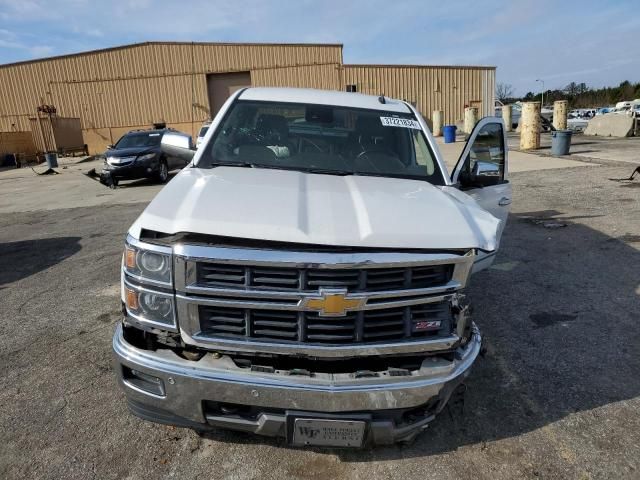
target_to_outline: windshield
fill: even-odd
[[[161,137],[160,133],[155,132],[153,133],[146,133],[126,134],[116,143],[115,148],[121,149],[125,148],[144,147],[149,147],[156,146],[160,145]]]
[[[306,171],[315,173],[369,175],[423,179],[435,184],[444,184],[443,177],[417,120],[409,114],[333,106],[268,102],[236,101],[227,114],[198,162],[198,167],[209,168],[221,165],[235,165],[258,168],[276,168]]]

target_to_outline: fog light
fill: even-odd
[[[131,387],[151,394],[157,396],[166,396],[166,393],[163,381],[159,378],[125,366],[122,366],[123,378],[124,383]]]

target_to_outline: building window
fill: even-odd
[[[346,91],[349,92],[357,92],[357,86],[354,84],[348,84],[350,85],[346,85]]]

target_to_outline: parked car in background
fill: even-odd
[[[597,110],[595,114],[597,116],[603,115],[609,113],[610,113],[616,108],[614,107],[604,107],[597,109]]]
[[[196,140],[196,148],[198,148],[201,144],[204,139],[205,136],[208,131],[211,124],[211,121],[207,121],[201,127]]]
[[[183,137],[186,145],[192,145],[192,137],[172,129],[162,128],[164,129],[135,130],[127,133],[121,137],[115,145],[109,146],[105,154],[105,160],[103,170],[109,172],[115,186],[121,180],[128,180],[144,178],[154,179],[161,183],[168,181],[169,171],[185,167],[188,162],[181,158],[163,153],[161,149],[161,140],[167,132]]]

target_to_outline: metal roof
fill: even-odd
[[[461,68],[468,69],[491,69],[496,70],[497,66],[469,65],[443,65],[421,64],[343,64],[343,67],[348,68],[360,68],[358,67],[367,68],[407,68],[426,69],[430,68],[443,69],[457,69]]]
[[[221,46],[272,46],[295,47],[299,46],[314,47],[343,47],[343,43],[286,43],[266,42],[262,43],[258,42],[191,42],[169,41],[147,41],[123,45],[59,55],[21,61],[3,64],[0,64],[0,68],[46,61],[83,56],[138,47],[156,45],[187,45],[206,46],[210,45]]]
[[[406,113],[410,112],[409,108],[401,101],[385,97],[385,103],[381,103],[378,96],[338,91],[312,89],[304,88],[280,88],[259,87],[255,88],[248,88],[242,92],[238,98],[240,100],[268,101],[294,103],[328,105],[349,107],[393,112]]]

